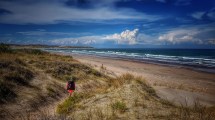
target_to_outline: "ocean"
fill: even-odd
[[[125,59],[137,61],[141,62],[145,62],[149,63],[166,65],[184,67],[202,71],[215,73],[215,49],[129,49],[79,49],[73,49],[67,48],[69,49],[53,48],[47,48],[49,49],[44,49],[45,51],[54,52],[58,52],[66,54],[75,54],[92,55],[103,57],[109,57],[117,59]]]

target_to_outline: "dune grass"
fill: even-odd
[[[112,109],[120,112],[123,113],[127,110],[126,103],[122,101],[117,101],[111,104]]]
[[[157,119],[165,119],[188,120],[213,120],[215,117],[215,111],[214,107],[206,107],[197,102],[196,102],[195,106],[191,107],[185,106],[184,105],[178,106],[171,102],[159,98],[156,93],[154,89],[141,77],[137,77],[131,74],[127,73],[118,77],[105,80],[106,84],[108,84],[108,88],[102,88],[107,89],[106,92],[100,93],[96,91],[92,93],[96,95],[91,97],[83,97],[76,102],[71,102],[74,100],[69,101],[73,104],[69,104],[68,99],[64,102],[62,104],[64,107],[61,106],[56,109],[64,109],[57,113],[64,114],[69,114],[67,115],[73,114],[73,117],[80,119],[96,119],[100,118],[102,120],[111,119],[115,120],[116,119]],[[96,96],[108,96],[115,101],[108,100],[110,101],[105,101],[101,98],[95,99],[94,97]],[[81,102],[90,100],[91,105],[85,104],[89,102]],[[134,93],[131,94],[127,93],[125,94],[126,90]],[[80,104],[82,104],[82,108],[76,107]],[[116,97],[116,92],[120,93]],[[73,99],[77,99],[75,95]],[[123,94],[127,95],[123,97]],[[96,89],[95,87],[91,89]],[[68,109],[71,107],[72,109]]]
[[[72,112],[76,108],[76,104],[84,98],[84,95],[82,94],[74,93],[72,97],[67,98],[64,102],[58,105],[57,110],[56,110],[58,114],[67,114]]]
[[[183,106],[176,106],[172,102],[160,99],[157,95],[155,91],[142,77],[138,77],[128,73],[113,78],[105,75],[98,71],[75,60],[70,56],[66,56],[53,54],[34,49],[28,49],[12,50],[7,46],[0,47],[0,99],[0,103],[8,102],[10,98],[17,98],[17,89],[21,87],[24,88],[26,87],[31,88],[31,83],[35,77],[39,77],[37,72],[43,73],[48,76],[50,75],[57,80],[50,82],[49,81],[43,82],[42,80],[47,79],[46,77],[41,79],[42,82],[41,86],[36,86],[33,90],[41,96],[32,100],[31,104],[35,103],[39,104],[45,101],[49,97],[54,98],[65,92],[64,88],[55,81],[58,81],[64,83],[67,81],[72,79],[76,81],[78,89],[75,93],[57,106],[56,110],[59,116],[54,116],[50,117],[49,115],[38,115],[48,119],[60,119],[63,115],[62,119],[72,118],[83,119],[102,119],[106,120],[123,119],[155,119],[202,120],[211,120],[215,119],[215,107],[206,107],[197,102],[193,107]],[[101,69],[107,69],[103,65]]]
[[[67,81],[71,79],[78,80],[85,79],[90,77],[92,78],[97,77],[101,77],[102,75],[101,73],[87,66],[80,63],[72,58],[72,56],[68,56],[58,55],[52,54],[38,50],[24,49],[26,50],[19,50],[19,53],[24,56],[21,58],[31,65],[39,69],[41,69],[48,74],[50,74],[54,77],[58,79],[63,81]]]
[[[0,53],[0,97],[0,103],[6,102],[12,98],[16,97],[16,93],[13,91],[19,86],[27,86],[30,81],[34,77],[34,73],[29,69],[25,63],[25,62],[18,58],[19,57],[15,54],[10,52],[8,53],[3,52],[5,53]],[[8,50],[9,48],[5,50],[3,51],[10,51],[12,50]]]

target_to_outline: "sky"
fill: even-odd
[[[40,44],[66,46],[90,46],[98,48],[208,48],[215,49],[215,0],[136,0],[0,0],[0,42],[10,44]]]

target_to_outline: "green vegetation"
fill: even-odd
[[[76,109],[76,104],[81,101],[84,97],[84,96],[85,95],[81,94],[74,93],[72,97],[70,97],[67,99],[62,103],[58,105],[57,109],[57,113],[60,114],[67,114],[73,111],[74,111],[75,107]]]
[[[126,108],[126,103],[121,101],[117,101],[117,102],[111,104],[112,109],[115,110],[120,111],[122,113],[126,111],[127,107]]]

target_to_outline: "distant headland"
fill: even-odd
[[[12,47],[13,48],[80,48],[91,49],[95,47],[87,46],[64,46],[54,45],[50,45],[36,44],[6,44]]]

